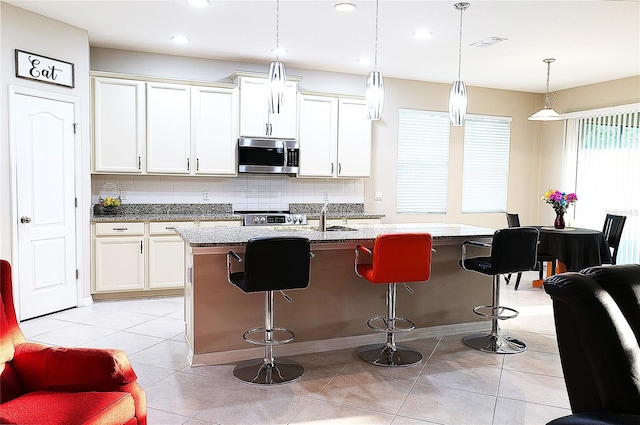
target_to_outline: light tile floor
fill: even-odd
[[[266,388],[249,385],[235,379],[232,374],[233,365],[190,367],[186,357],[187,349],[183,331],[183,297],[97,302],[91,306],[73,309],[20,323],[28,340],[63,346],[117,348],[125,350],[147,394],[149,425],[196,424],[238,425],[285,424],[325,425],[348,424],[391,424],[395,425],[446,424],[497,425],[544,424],[550,420],[570,413],[555,336],[551,301],[541,288],[532,288],[530,283],[537,273],[524,273],[520,289],[516,292],[511,285],[501,287],[501,304],[516,308],[521,312],[517,318],[503,322],[503,331],[527,342],[528,351],[515,355],[493,355],[466,348],[458,335],[414,341],[406,344],[421,350],[425,358],[420,365],[403,368],[386,368],[373,366],[360,360],[353,349],[303,355],[292,357],[305,366],[306,372],[300,381],[282,386]]]

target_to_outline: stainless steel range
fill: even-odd
[[[243,214],[243,226],[294,226],[307,225],[307,221],[306,214],[303,213],[299,214],[291,214],[288,212],[243,212],[239,211],[235,213]]]

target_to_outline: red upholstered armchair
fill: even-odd
[[[51,347],[26,341],[16,319],[12,293],[11,268],[8,262],[0,260],[0,387],[0,424],[111,424],[146,425],[146,395],[137,382],[137,378],[125,353],[120,350],[103,349]]]

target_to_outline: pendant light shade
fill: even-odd
[[[366,88],[366,101],[368,116],[368,120],[381,120],[384,100],[384,84],[382,76],[379,71],[371,71],[368,76]]]
[[[284,64],[279,61],[278,53],[279,51],[279,0],[277,0],[276,33],[276,61],[270,64],[268,82],[268,100],[267,98],[269,113],[272,114],[276,113],[279,114],[284,103],[284,92],[286,81],[286,72]]]
[[[286,72],[284,64],[278,61],[270,63],[269,75],[268,106],[270,114],[278,113],[279,115],[281,109],[284,104],[284,92],[286,81]]]
[[[548,58],[543,60],[547,65],[547,73],[546,88],[544,108],[528,117],[529,120],[538,121],[554,121],[563,120],[564,118],[552,108],[551,103],[554,97],[554,93],[549,91],[550,64],[556,60],[553,58]]]
[[[462,19],[463,11],[467,9],[470,5],[469,3],[461,2],[454,5],[455,8],[460,11],[459,52],[459,56],[458,79],[452,83],[449,101],[449,108],[450,126],[463,126],[467,108],[467,93],[465,83],[460,79],[461,69],[461,56],[462,34]]]
[[[367,80],[365,99],[366,97],[367,115],[369,120],[380,120],[382,116],[384,97],[384,85],[382,75],[377,69],[377,56],[378,34],[378,11],[379,9],[378,0],[376,0],[375,48],[374,70],[369,73]]]
[[[461,126],[463,125],[467,108],[467,93],[465,84],[461,79],[453,82],[450,90],[449,107],[450,124],[453,126]]]

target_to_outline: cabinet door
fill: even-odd
[[[177,173],[188,174],[191,168],[190,107],[190,86],[181,85],[154,83],[147,83],[147,173]]]
[[[195,161],[195,174],[237,175],[237,168],[236,151],[238,124],[237,113],[238,89],[233,89],[202,87],[191,87],[191,105],[192,133]]]
[[[240,82],[240,135],[247,137],[266,137],[295,139],[297,135],[297,82],[287,82],[285,88],[285,98],[283,107],[279,114],[269,114],[267,100],[267,79],[241,77]]]
[[[149,238],[148,289],[184,288],[185,259],[185,242],[178,236],[151,236]]]
[[[338,102],[337,98],[320,96],[301,95],[299,105],[300,118],[299,127],[300,159],[298,175],[306,177],[332,177],[336,175],[337,169],[337,156]]]
[[[366,103],[360,100],[340,99],[339,103],[338,114],[338,177],[370,177],[371,161],[371,144],[372,140],[371,129],[371,121],[367,119]]]
[[[115,236],[113,237],[96,237],[95,242],[95,292],[144,290],[144,249],[142,236]]]
[[[265,84],[266,80],[257,78],[240,78],[240,135],[248,137],[268,137],[268,110]]]
[[[145,135],[145,83],[137,81],[106,78],[94,78],[93,83],[93,139],[94,143],[93,156],[93,167],[96,172],[134,173],[142,173],[143,151]]]
[[[283,104],[279,114],[269,114],[269,123],[270,137],[274,138],[297,139],[298,119],[297,88],[297,82],[287,82],[285,86],[284,95],[284,104]]]

